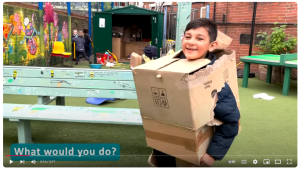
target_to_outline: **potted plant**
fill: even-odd
[[[290,37],[290,35],[285,33],[285,29],[287,25],[280,25],[282,26],[277,26],[273,28],[270,29],[273,30],[271,34],[267,34],[267,32],[265,32],[259,31],[257,37],[262,37],[258,45],[254,45],[260,49],[259,51],[255,51],[253,52],[260,55],[265,54],[275,54],[277,55],[290,53],[294,53],[294,49],[296,48],[297,43],[297,39],[294,37]],[[283,71],[284,69],[280,67],[273,67],[272,72],[272,81],[273,83],[278,82],[282,82],[283,80]],[[265,80],[266,78],[266,74],[267,66],[263,65],[259,65],[259,79],[261,80]],[[275,26],[278,23],[274,23]]]

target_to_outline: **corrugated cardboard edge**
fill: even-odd
[[[181,80],[181,81],[175,83],[178,88],[182,90],[185,89],[190,89],[195,88],[201,84],[203,84],[207,78],[207,77],[211,75],[212,72],[220,68],[224,63],[228,59],[232,61],[234,57],[231,55],[224,54],[224,55],[217,60],[215,62],[213,65],[209,65],[205,68],[198,71],[191,75],[186,74]],[[235,53],[234,49],[231,54]],[[216,89],[219,91],[222,89],[220,88],[221,89]]]

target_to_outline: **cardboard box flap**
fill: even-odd
[[[223,50],[227,49],[230,44],[234,40],[222,32],[218,30],[218,34],[216,40],[216,41],[218,44],[217,48],[214,51],[214,52]]]
[[[165,67],[159,70],[162,71],[178,72],[185,73],[190,73],[195,71],[212,62],[208,59],[200,59],[194,60],[184,59],[180,59],[180,60]]]
[[[135,67],[133,70],[145,69],[150,70],[157,70],[166,66],[180,59],[177,58],[173,59],[173,58],[169,56],[165,56],[165,57],[160,58],[152,61],[148,63]]]

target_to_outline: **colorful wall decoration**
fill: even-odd
[[[48,51],[54,48],[49,48],[49,39],[52,46],[55,41],[62,41],[65,45],[65,51],[69,51],[68,48],[68,16],[63,15],[59,15],[53,11],[52,13],[54,21],[50,23],[50,31],[45,21],[46,11],[43,12],[45,17],[39,19],[39,11],[37,10],[23,8],[15,6],[5,5],[4,3],[3,8],[3,65],[26,65],[47,66],[47,59],[52,51]],[[40,35],[40,22],[44,22],[44,35]],[[40,47],[40,39],[44,39],[45,47],[43,48]],[[33,63],[38,61],[40,63]],[[50,40],[49,37],[49,32],[50,34]],[[45,51],[40,51],[43,49]]]
[[[39,50],[39,32],[36,31],[39,30],[39,25],[38,11],[33,10],[23,9],[19,7],[15,7],[3,5],[3,65],[27,65],[29,61],[39,56],[40,51]]]
[[[44,13],[43,19],[44,25],[44,41],[45,49],[47,53],[45,54],[48,54],[52,51],[48,52],[54,48],[49,48],[49,42],[53,47],[54,42],[57,41],[61,41],[63,42],[65,47],[65,51],[69,51],[68,46],[68,20],[68,16],[60,15],[53,11],[52,7],[50,3],[46,3]],[[49,28],[48,23],[50,26],[50,30],[49,32]],[[50,33],[50,37],[49,39],[49,35]]]

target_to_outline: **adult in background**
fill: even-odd
[[[79,56],[81,53],[88,62],[89,60],[90,65],[91,64],[93,63],[91,62],[89,57],[86,55],[85,48],[84,44],[85,44],[84,36],[83,31],[79,31],[78,37],[76,38],[72,38],[72,41],[74,41],[76,45],[76,61],[75,65],[78,65],[79,60]]]
[[[85,44],[84,43],[86,54],[87,52],[87,56],[90,58],[91,53],[90,50],[90,44],[92,41],[88,33],[88,29],[84,29],[83,32],[84,32],[84,36]]]

